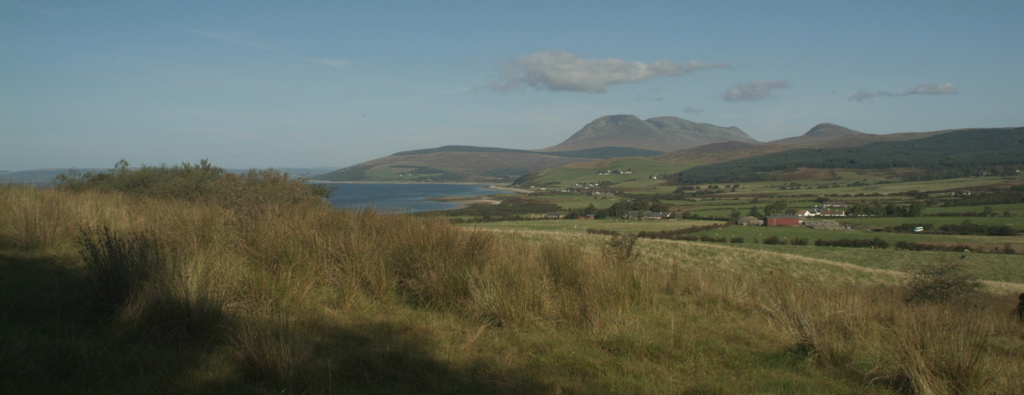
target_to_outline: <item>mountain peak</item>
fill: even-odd
[[[831,123],[820,123],[809,130],[804,136],[811,137],[836,137],[850,135],[859,135],[864,133],[850,129]]]
[[[667,152],[690,148],[712,143],[732,141],[757,142],[737,127],[722,127],[714,125],[694,122],[671,116],[658,117],[642,120],[634,115],[610,115],[600,117],[589,123],[562,143],[541,151],[567,151],[612,146],[637,148]]]

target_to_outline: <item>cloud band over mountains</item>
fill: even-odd
[[[897,93],[886,91],[881,91],[871,92],[863,90],[847,98],[850,101],[856,101],[858,102],[870,99],[874,97],[890,97],[895,96],[926,95],[957,94],[957,87],[951,83],[936,84],[932,83],[924,83],[908,89],[901,93]]]
[[[637,61],[631,62],[613,58],[603,59],[586,59],[567,52],[556,51],[530,54],[513,60],[505,64],[503,81],[491,85],[491,89],[497,91],[511,90],[526,86],[539,90],[568,91],[598,93],[606,92],[609,85],[639,82],[655,78],[688,74],[702,70],[730,67],[724,63],[709,64],[691,60],[683,65],[667,60],[660,60],[649,64]]]

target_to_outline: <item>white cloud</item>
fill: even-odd
[[[757,101],[770,97],[772,90],[776,89],[789,88],[790,84],[787,80],[771,81],[762,80],[744,84],[737,84],[722,94],[722,100],[733,102],[738,101]]]
[[[907,89],[902,93],[895,93],[888,91],[881,91],[871,92],[863,90],[847,98],[850,101],[855,101],[859,102],[876,97],[906,96],[926,94],[932,95],[947,94],[957,94],[957,89],[954,84],[950,83],[935,84],[933,83],[924,83]]]
[[[568,91],[599,93],[606,92],[609,85],[627,83],[633,83],[666,76],[675,76],[692,73],[700,70],[729,67],[724,63],[707,64],[695,61],[690,61],[683,65],[667,60],[661,60],[648,64],[641,62],[629,62],[615,58],[601,59],[592,59],[580,58],[573,54],[561,51],[536,53],[518,58],[505,65],[504,81],[490,85],[491,89],[497,91],[516,89],[525,85],[539,90]]]

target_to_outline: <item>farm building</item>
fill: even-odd
[[[657,212],[653,212],[649,210],[644,212],[643,219],[646,220],[655,220],[668,219],[671,217],[672,213]]]
[[[751,216],[748,216],[737,219],[737,225],[746,226],[759,226],[764,224],[764,221],[755,217]]]
[[[818,215],[826,217],[844,217],[845,215],[845,211],[841,210],[824,210],[820,212],[819,211]]]
[[[783,214],[779,215],[770,215],[766,217],[766,226],[800,226],[803,218],[795,215]]]
[[[806,220],[804,225],[813,229],[824,230],[838,230],[843,228],[837,221],[833,220]]]

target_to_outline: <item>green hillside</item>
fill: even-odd
[[[520,176],[545,169],[593,159],[526,151],[494,149],[474,150],[461,150],[457,148],[445,148],[433,150],[424,150],[418,153],[405,153],[388,156],[315,177],[323,181],[456,182],[485,182],[508,183]]]
[[[608,159],[620,157],[651,157],[660,155],[665,152],[659,151],[629,147],[621,147],[609,146],[595,148],[566,151],[558,151],[544,152],[542,154],[558,156],[603,159]],[[529,154],[534,155],[539,153],[535,151],[510,149],[491,147],[483,147],[453,145],[435,148],[405,151],[392,154],[395,156],[401,156],[420,155],[436,153],[465,153],[469,152],[482,153],[512,153]]]
[[[997,174],[1016,171],[1017,166],[1024,164],[1024,128],[1007,128],[1003,129],[975,129],[955,131],[921,139],[905,141],[877,142],[858,147],[844,148],[802,149],[791,150],[727,162],[694,167],[679,173],[677,181],[683,184],[718,182],[765,181],[775,179],[769,172],[789,170],[800,168],[835,169],[869,169],[914,168],[922,170],[914,176],[926,179],[961,177],[980,173]]]
[[[662,154],[665,152],[659,151],[629,147],[619,147],[609,146],[607,147],[602,147],[569,151],[558,151],[546,152],[555,155],[562,156],[607,159],[627,157],[654,157]]]
[[[495,147],[482,147],[455,145],[449,145],[435,148],[414,150],[399,152],[392,155],[398,156],[404,156],[448,152],[502,152],[507,153],[511,152],[516,153],[532,153],[531,151],[523,150],[499,148]]]

